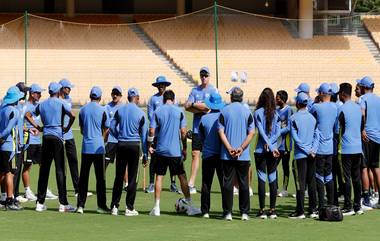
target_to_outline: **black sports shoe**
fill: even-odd
[[[14,211],[18,211],[23,210],[23,207],[20,206],[19,203],[14,201],[14,199],[8,199],[6,202],[6,206],[5,204],[6,210]]]
[[[264,210],[259,210],[257,214],[256,215],[257,218],[263,219],[267,219],[267,215]]]
[[[278,216],[277,215],[275,210],[273,209],[272,209],[268,211],[268,215],[267,216],[271,219],[277,219]]]
[[[352,209],[347,208],[343,208],[342,211],[343,216],[350,216],[355,215],[355,211]]]
[[[288,217],[290,219],[304,219],[307,217],[303,214],[305,213],[300,213],[296,211],[296,212],[291,213]]]

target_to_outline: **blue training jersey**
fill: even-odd
[[[17,150],[18,148],[17,143],[19,142],[18,135],[18,129],[17,125],[19,116],[19,112],[17,108],[14,106],[10,105],[6,105],[1,107],[0,112],[0,139],[1,139],[5,142],[1,144],[0,145],[0,150],[2,151],[6,151],[11,152],[14,154]]]
[[[105,107],[102,106],[98,103],[93,101],[81,107],[79,114],[79,124],[83,136],[82,143],[82,153],[87,154],[105,154],[105,148],[103,136],[103,129],[110,127],[109,126],[109,119],[108,119]]]
[[[72,100],[70,96],[68,95],[66,95],[63,99],[67,106],[67,108],[71,109],[72,107]],[[64,133],[64,140],[69,140],[74,139],[74,137],[73,132],[71,127],[70,130],[68,132]],[[69,122],[70,118],[66,115],[65,114],[64,121],[64,126],[67,126]]]
[[[218,130],[223,130],[232,148],[236,149],[240,147],[243,143],[249,133],[255,129],[255,125],[252,113],[240,102],[233,102],[222,109],[219,117],[218,126]],[[221,160],[230,160],[249,161],[251,160],[249,150],[250,144],[237,159],[232,158],[224,145],[221,145]]]
[[[34,121],[37,125],[41,125],[41,119],[39,115],[35,115],[35,109],[38,105],[38,102],[32,103],[28,101],[26,105],[26,112],[32,113],[31,114]],[[37,135],[33,135],[29,133],[28,144],[41,144],[41,139],[40,134]],[[33,128],[33,127],[27,120],[26,122],[25,120],[26,126],[28,129]]]
[[[115,103],[111,101],[106,105],[106,109],[109,121],[111,122],[113,119],[116,112],[122,105],[121,103],[115,104]],[[118,141],[116,137],[110,132],[109,132],[107,140],[108,143],[117,143]]]
[[[150,123],[152,120],[153,115],[154,111],[160,106],[163,105],[163,96],[158,93],[154,94],[156,95],[151,96],[148,102],[147,107],[147,113],[149,121]]]
[[[254,112],[255,122],[257,128],[259,133],[258,141],[257,143],[255,152],[258,153],[263,153],[267,151],[271,151],[278,150],[278,145],[277,143],[279,138],[281,134],[281,124],[280,119],[277,113],[275,112],[273,117],[272,119],[272,123],[270,132],[269,133],[266,129],[266,120],[264,108],[259,108]],[[264,146],[267,143],[269,150],[266,150]]]
[[[161,106],[154,112],[152,120],[150,123],[150,128],[154,128],[156,135],[157,139],[156,154],[166,157],[181,157],[181,136],[180,129],[186,127],[186,119],[184,114],[182,110],[177,106],[173,104],[165,104]]]
[[[213,111],[203,116],[202,116],[199,127],[199,135],[203,145],[202,152],[202,156],[203,160],[209,157],[215,156],[216,155],[220,155],[221,144],[220,139],[218,133],[218,120],[220,115],[219,111]]]
[[[360,101],[360,105],[365,114],[365,125],[364,127],[367,135],[369,139],[375,142],[380,144],[380,113],[379,109],[380,105],[380,97],[376,95],[373,93],[368,93],[366,94],[361,96]]]
[[[281,133],[280,138],[280,143],[278,149],[278,150],[282,151],[289,152],[292,150],[292,142],[290,136],[290,117],[293,113],[293,111],[291,107],[287,105],[286,104],[283,108],[279,108],[278,106],[276,110],[281,122],[281,126],[280,133]]]

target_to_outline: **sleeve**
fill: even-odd
[[[287,116],[287,123],[286,127],[282,128],[281,129],[280,131],[282,136],[283,136],[289,133],[290,131],[290,126],[291,122],[290,121],[290,117],[293,113],[292,109],[290,108],[292,107],[288,107]]]
[[[255,130],[255,127],[254,118],[252,114],[253,113],[249,113],[248,122],[248,133],[249,133]]]
[[[154,108],[153,103],[153,97],[151,97],[148,102],[147,107],[147,113],[149,122],[151,122],[153,117]]]
[[[39,116],[40,114],[40,105],[38,104],[32,113],[33,114],[36,116]]]
[[[272,151],[276,149],[277,149],[277,141],[278,139],[281,135],[281,121],[278,115],[276,113],[275,115],[276,117],[274,119],[275,123],[274,125],[274,129],[273,129],[271,134],[270,141],[273,146],[272,149],[270,146],[270,148]]]
[[[67,102],[63,101],[62,100],[63,109],[66,114],[69,114],[67,113],[71,112],[72,108],[71,109],[71,104]]]
[[[202,119],[204,118],[202,118],[199,125],[198,130],[199,137],[202,142],[203,142],[203,141],[205,137],[206,136],[204,127]]]
[[[17,114],[13,111],[12,110],[9,114],[9,121],[7,127],[0,132],[0,138],[4,140],[11,134],[12,130],[17,124],[18,120],[17,118]]]
[[[149,127],[151,128],[155,128],[153,129],[157,128],[158,123],[157,114],[156,116],[156,111],[154,111],[152,117],[152,121],[151,119],[150,123]]]
[[[140,121],[140,134],[142,146],[142,150],[145,157],[149,156],[148,155],[147,143],[147,139],[148,127],[146,118],[144,114],[142,114],[142,117]]]
[[[181,111],[180,116],[180,128],[185,128],[187,124],[186,121],[185,115],[184,115],[183,111]]]
[[[194,89],[192,89],[190,93],[187,101],[191,103],[194,103],[195,102]]]
[[[221,113],[218,119],[218,130],[224,130],[225,128],[225,121],[223,113]]]
[[[317,153],[318,148],[319,146],[320,136],[320,132],[318,128],[317,129],[317,124],[315,125],[314,136],[313,143],[312,147],[311,152],[316,153]]]
[[[110,121],[109,114],[108,116],[106,109],[103,113],[103,115],[102,124],[103,128],[109,128],[110,126]]]
[[[256,126],[259,132],[259,134],[263,139],[264,141],[268,146],[271,151],[275,150],[276,147],[272,145],[271,141],[267,135],[264,129],[263,123],[259,113],[256,110],[255,115]]]
[[[359,104],[362,110],[366,110],[367,106],[367,104],[366,100],[362,97],[358,99],[359,103]]]
[[[291,123],[291,136],[297,146],[298,147],[305,153],[308,155],[310,152],[310,148],[305,145],[299,137],[298,134],[298,128],[297,124],[295,120],[292,120]]]
[[[83,121],[83,109],[81,109],[79,113],[79,124],[80,128],[81,128],[85,127],[82,125],[84,124]]]
[[[336,122],[334,126],[334,134],[339,134],[340,131],[342,134],[343,135],[345,131],[345,119],[344,112],[340,110],[338,113],[338,117]]]
[[[110,130],[113,136],[117,139],[118,137],[118,129],[117,129],[119,122],[119,111],[116,111],[115,115],[114,113],[114,117],[111,121],[110,126]]]

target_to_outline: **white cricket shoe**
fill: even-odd
[[[35,211],[40,212],[46,211],[47,210],[47,206],[43,204],[40,204],[38,201],[36,205]]]
[[[117,216],[118,214],[118,208],[115,206],[113,206],[111,211],[111,215]]]
[[[84,213],[84,211],[83,207],[78,207],[76,211],[77,213],[82,214]]]
[[[30,201],[26,198],[23,198],[25,197],[18,195],[20,196],[18,196],[15,198],[18,202],[23,203],[28,202],[26,201]]]
[[[248,214],[244,214],[246,213],[242,214],[241,219],[243,221],[248,221],[249,219],[249,218]]]
[[[46,194],[45,200],[46,199],[50,200],[54,200],[58,199],[58,196],[52,193],[51,190],[47,189]]]
[[[36,201],[37,199],[37,198],[33,192],[34,191],[28,190],[26,190],[24,196],[24,198],[28,199],[30,201]]]
[[[59,212],[63,213],[64,212],[75,212],[76,210],[77,209],[69,204],[65,205],[60,204],[59,207]]]
[[[229,214],[225,215],[224,219],[227,221],[232,221],[232,214],[231,213],[227,213]]]
[[[150,216],[160,216],[160,208],[158,207],[154,207],[150,212]]]
[[[138,211],[134,210],[136,209],[130,210],[127,208],[125,210],[125,216],[138,216],[139,215]]]
[[[289,195],[287,190],[283,190],[279,192],[277,196],[280,197],[287,197]]]

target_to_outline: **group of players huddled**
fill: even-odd
[[[49,98],[39,103],[43,90],[37,83],[28,87],[23,83],[10,87],[2,101],[0,109],[0,158],[1,208],[8,210],[22,210],[20,203],[29,200],[36,201],[36,212],[46,211],[45,199],[59,199],[59,212],[75,212],[83,214],[87,197],[92,195],[88,190],[90,167],[94,165],[96,180],[97,212],[117,215],[122,192],[126,191],[125,216],[136,216],[135,202],[140,158],[145,169],[149,165],[149,182],[145,192],[154,192],[154,206],[149,215],[160,216],[160,202],[163,179],[169,167],[171,179],[170,190],[185,195],[175,203],[177,211],[209,218],[211,188],[215,171],[219,180],[224,220],[232,221],[233,195],[239,195],[239,207],[242,220],[249,220],[252,175],[250,146],[256,131],[258,137],[254,152],[254,158],[258,182],[259,211],[255,217],[277,219],[276,198],[288,196],[288,188],[290,173],[290,159],[296,187],[296,209],[288,218],[297,219],[306,219],[304,200],[308,197],[308,217],[318,219],[319,209],[327,205],[339,205],[340,198],[344,200],[342,210],[344,216],[359,215],[374,208],[379,208],[378,191],[380,180],[379,158],[380,142],[380,98],[373,93],[374,83],[370,76],[359,79],[354,91],[357,99],[352,98],[353,86],[349,83],[324,83],[316,90],[317,96],[313,101],[310,96],[310,86],[306,83],[301,83],[296,90],[295,109],[288,105],[288,93],[282,89],[275,94],[271,88],[266,88],[261,92],[253,113],[243,99],[243,90],[236,86],[226,92],[230,95],[229,105],[224,102],[218,90],[210,84],[210,71],[206,66],[200,69],[201,84],[192,90],[183,108],[194,115],[192,131],[187,131],[184,111],[177,104],[174,91],[165,89],[172,84],[163,76],[159,76],[152,85],[159,91],[150,98],[147,107],[147,116],[139,106],[140,102],[139,90],[131,87],[127,93],[128,103],[122,103],[123,89],[116,85],[111,91],[112,101],[105,106],[100,105],[102,90],[97,85],[90,90],[90,101],[80,109],[78,117],[82,141],[80,173],[78,169],[78,163],[72,126],[76,117],[72,109],[70,91],[74,86],[66,79],[48,85]],[[67,200],[65,152],[67,157],[77,200],[76,207],[71,206]],[[115,162],[115,175],[111,203],[107,205],[106,194],[105,171],[108,165]],[[190,195],[197,193],[194,185],[202,152],[202,166],[201,209],[194,206]],[[37,195],[30,188],[29,174],[32,164],[39,164]],[[183,162],[187,159],[187,139],[192,139],[192,151],[191,176],[188,182]],[[54,159],[58,197],[48,190],[49,172]],[[283,171],[283,187],[279,192],[277,168],[281,160]],[[21,176],[25,189],[23,197],[18,191]],[[269,196],[269,209],[265,210],[265,196]],[[176,175],[180,183],[180,190],[175,186]],[[265,190],[267,181],[269,185],[269,194]],[[354,193],[352,201],[351,189]]]

